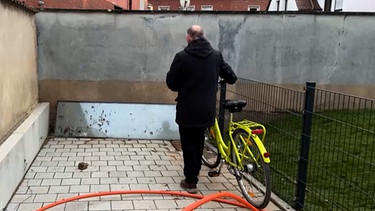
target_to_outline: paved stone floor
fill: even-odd
[[[165,190],[183,192],[178,183],[183,179],[182,168],[183,164],[181,151],[177,150],[170,141],[152,140],[139,140],[117,139],[58,138],[50,137],[39,153],[26,175],[23,181],[5,210],[10,211],[34,211],[50,203],[66,198],[89,193],[123,190]],[[145,194],[133,194],[129,195],[116,195],[88,198],[59,205],[49,209],[49,211],[124,210],[180,210],[196,201],[198,199],[173,195]],[[208,168],[203,166],[198,186],[199,194],[207,195],[219,192],[231,192],[237,195],[242,196],[236,188],[236,179],[226,171],[220,176],[212,178],[207,176]],[[215,202],[210,202],[201,206],[197,210],[248,210],[233,205]],[[284,210],[271,202],[265,210],[271,211]],[[82,162],[88,163],[87,169],[79,170],[77,165]]]

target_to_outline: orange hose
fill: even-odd
[[[200,206],[201,205],[210,201],[215,201],[242,207],[247,208],[254,211],[260,211],[245,200],[238,196],[232,193],[226,192],[217,193],[206,196],[196,194],[192,194],[184,192],[173,191],[159,190],[130,190],[126,191],[113,191],[107,192],[91,193],[72,197],[60,200],[47,205],[40,208],[35,211],[43,211],[61,204],[81,199],[94,197],[111,195],[134,194],[164,194],[184,196],[189,197],[201,199],[196,202],[184,208],[183,211],[190,211]],[[222,197],[230,197],[238,201],[220,199]]]
[[[182,211],[189,211],[194,209],[198,207],[203,204],[213,200],[217,201],[216,199],[223,197],[228,197],[232,198],[236,200],[241,204],[238,205],[249,209],[254,211],[258,211],[259,210],[242,198],[232,193],[228,192],[220,192],[222,193],[217,193],[206,196],[199,200],[194,203],[191,204],[183,209]]]

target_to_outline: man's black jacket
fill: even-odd
[[[166,78],[167,86],[173,91],[178,91],[176,111],[176,123],[181,126],[190,127],[205,127],[213,125],[216,112],[216,96],[218,88],[218,83],[219,77],[225,79],[227,83],[232,84],[236,82],[237,78],[231,67],[224,61],[221,53],[211,47],[210,43],[204,38],[198,38],[198,39],[191,41],[185,49],[176,54]]]

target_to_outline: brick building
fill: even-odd
[[[153,10],[188,10],[193,11],[204,10],[211,11],[209,10],[216,11],[267,11],[268,5],[269,7],[270,0],[190,0],[189,5],[184,8],[180,5],[180,0],[149,0],[148,2],[152,7]]]

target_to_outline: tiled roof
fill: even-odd
[[[43,0],[44,4],[43,5],[39,5],[40,0],[20,0],[18,1],[23,1],[31,7],[37,8],[54,9],[86,9],[90,10],[91,9],[95,10],[106,9],[111,9],[113,10],[115,6],[119,7],[123,9],[127,9],[126,1],[122,0],[111,0],[113,1],[107,0],[54,0]],[[125,2],[121,4],[120,4],[121,2]],[[116,2],[120,2],[120,3],[116,3]]]
[[[318,0],[296,0],[296,4],[298,8],[299,11],[321,11],[322,9],[317,1]]]
[[[30,7],[32,6],[26,4],[22,1],[16,0],[5,0],[3,1],[7,1],[11,4],[18,5],[18,6],[23,8],[27,10],[28,11],[36,13],[38,11],[33,8],[35,7]]]
[[[119,7],[124,8],[122,9],[127,9],[128,7],[128,0],[105,0],[112,3]]]

